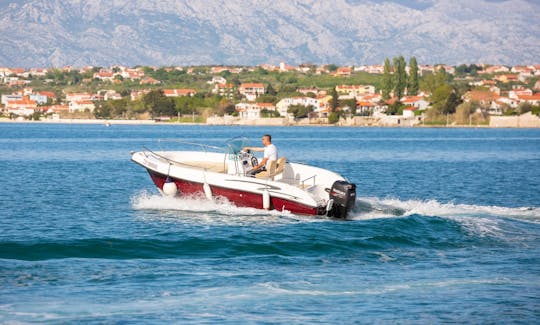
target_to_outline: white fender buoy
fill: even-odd
[[[331,210],[333,207],[334,200],[333,199],[329,199],[327,203],[326,210],[327,212]]]
[[[269,210],[270,208],[270,193],[266,190],[264,190],[263,193],[263,207],[265,210]]]
[[[177,193],[177,187],[170,177],[167,177],[167,178],[164,184],[163,185],[163,193],[168,196],[175,196]]]
[[[212,200],[212,192],[210,187],[208,183],[204,183],[203,188],[205,195],[208,200]]]

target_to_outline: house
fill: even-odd
[[[501,97],[497,94],[493,92],[486,90],[473,90],[464,94],[462,98],[465,102],[477,102],[487,107],[491,106],[493,101],[494,101],[500,98]]]
[[[99,79],[99,80],[112,82],[114,80],[115,76],[116,75],[112,72],[114,71],[108,70],[103,69],[93,74],[93,78],[95,79]]]
[[[384,72],[384,66],[382,65],[371,65],[367,67],[367,72],[371,74],[383,74]]]
[[[401,98],[401,102],[405,105],[410,106],[408,107],[413,107],[419,110],[425,110],[429,106],[429,102],[425,100],[423,96],[406,96]]]
[[[380,102],[371,101],[368,99],[363,98],[365,99],[359,100],[356,103],[356,113],[360,115],[371,115],[379,113],[383,113],[386,110],[387,106],[379,103]]]
[[[45,95],[38,93],[33,93],[29,95],[28,95],[30,99],[35,101],[39,104],[46,104],[48,100],[49,97]]]
[[[223,97],[231,99],[233,98],[236,90],[235,85],[231,83],[227,84],[228,83],[222,83],[224,84],[217,83],[212,90],[212,93],[217,94]]]
[[[19,80],[19,78],[17,77],[6,77],[5,79],[4,77],[5,83],[7,83],[9,87],[19,87],[24,86],[32,82],[29,80]]]
[[[103,96],[103,98],[105,101],[112,100],[118,100],[122,99],[122,96],[114,90],[107,90]]]
[[[414,118],[415,114],[415,113],[418,109],[416,107],[412,106],[408,106],[408,107],[403,108],[403,112],[402,114],[404,118]]]
[[[15,114],[21,116],[28,116],[33,114],[38,108],[36,101],[29,98],[29,96],[24,96],[18,100],[12,100],[8,101],[5,105],[5,111],[9,114]]]
[[[213,75],[212,80],[206,82],[209,84],[226,84],[227,82],[227,81],[224,77],[220,76],[214,76]]]
[[[49,112],[55,113],[64,112],[69,112],[69,105],[52,105],[47,108],[48,113]]]
[[[265,93],[265,88],[263,84],[261,83],[242,83],[239,89],[240,94],[241,94],[246,97],[246,99],[250,101],[254,101],[256,98]]]
[[[214,66],[216,67],[211,67],[210,72],[213,74],[218,74],[222,72],[228,71],[231,70],[227,67],[221,66]]]
[[[523,88],[517,88],[510,90],[508,93],[508,97],[512,99],[519,99],[519,96],[523,96],[524,95],[529,96],[533,95],[533,94],[532,90]]]
[[[504,83],[513,82],[517,82],[518,80],[518,76],[514,74],[503,74],[501,75],[495,76],[494,79]]]
[[[501,73],[505,73],[510,72],[510,69],[507,67],[500,65],[495,65],[486,68],[480,71],[479,72],[479,73],[488,74]]]
[[[14,75],[22,77],[24,75],[25,71],[25,69],[23,68],[10,68],[12,74],[14,74]]]
[[[429,65],[418,65],[418,70],[420,75],[424,75],[426,73],[430,73],[434,74],[436,70],[435,69],[433,66]]]
[[[91,112],[93,112],[93,111],[95,107],[94,102],[90,100],[75,100],[69,102],[69,111],[70,113],[77,112],[83,112],[87,110]]]
[[[125,79],[133,80],[138,79],[142,79],[145,75],[143,70],[139,68],[131,69],[132,68],[127,68],[119,73]]]
[[[314,87],[306,87],[302,88],[297,88],[296,92],[301,93],[304,95],[309,95],[307,94],[311,93],[317,96],[324,96],[328,93],[327,92],[326,90],[322,90],[318,88]]]
[[[41,91],[37,92],[37,94],[47,97],[47,100],[52,99],[50,100],[55,100],[59,97],[56,94],[56,93],[49,91]]]
[[[290,97],[288,98],[284,98],[279,101],[276,105],[276,107],[281,116],[289,116],[288,110],[290,106],[294,105],[311,106],[313,107],[315,112],[319,112],[326,108],[323,98],[299,97]]]
[[[163,92],[164,96],[169,97],[173,97],[188,96],[192,97],[198,92],[194,89],[187,89],[179,88],[177,89],[163,89]]]
[[[434,67],[434,71],[439,71],[440,69],[444,69],[446,73],[450,74],[454,74],[455,72],[455,67],[447,65],[438,65]]]
[[[142,97],[147,94],[152,90],[148,89],[144,89],[142,90],[135,90],[131,91],[130,96],[131,101],[135,101],[142,98]]]
[[[351,98],[357,98],[366,95],[374,94],[375,92],[375,87],[370,85],[339,85],[335,87],[337,94],[340,95],[345,95],[350,97]]]
[[[0,67],[0,77],[7,77],[11,75],[12,74],[11,69],[10,69],[6,67]]]
[[[161,83],[161,82],[151,77],[145,77],[140,80],[139,84],[143,85],[156,85]]]
[[[5,95],[1,95],[1,99],[0,103],[4,105],[5,105],[10,101],[18,101],[23,99],[23,95],[21,94],[3,94]]]
[[[530,67],[526,66],[515,66],[510,69],[510,71],[513,73],[521,74],[520,73],[530,74],[532,75],[534,73],[534,69]]]
[[[522,102],[528,103],[532,105],[540,105],[540,93],[536,93],[538,94],[528,95],[523,95],[517,96],[521,103]]]
[[[349,67],[339,67],[336,71],[336,76],[350,76],[352,72],[352,69]]]
[[[262,64],[258,65],[259,68],[268,71],[278,71],[279,69],[280,68],[276,66],[271,64],[265,63],[266,64]]]
[[[29,77],[30,75],[34,77],[43,77],[47,75],[48,70],[43,68],[30,68],[28,72],[27,72],[25,77]]]
[[[90,93],[84,92],[86,93],[67,93],[66,96],[66,102],[79,101],[90,101],[94,99],[94,96]]]
[[[295,67],[288,65],[284,62],[280,62],[279,66],[279,70],[282,72],[286,72],[295,71],[296,69]]]
[[[276,111],[276,106],[271,103],[240,103],[235,105],[235,109],[239,114],[240,119],[248,119],[252,120],[261,118],[261,110]]]

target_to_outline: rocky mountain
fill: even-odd
[[[540,5],[538,1],[520,0],[391,0],[381,1],[359,0],[158,0],[0,0],[0,66],[28,66],[139,65],[237,64],[244,65],[285,62],[296,65],[305,62],[347,64],[366,64],[381,63],[385,58],[402,54],[406,57],[416,56],[420,63],[482,63],[505,64],[538,63],[540,50]]]

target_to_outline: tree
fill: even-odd
[[[265,108],[261,110],[261,117],[265,118],[280,117],[280,113],[278,111],[274,110],[269,110]]]
[[[339,106],[338,95],[335,87],[333,87],[331,93],[332,99],[330,105],[331,103],[331,111],[334,112],[336,111]]]
[[[417,61],[415,57],[411,57],[409,63],[409,73],[407,87],[407,91],[408,95],[412,96],[416,96],[418,94],[419,88],[418,70],[418,66]]]
[[[404,93],[405,89],[407,86],[406,70],[406,65],[403,56],[398,57],[393,59],[394,67],[394,79],[393,77],[394,94],[398,101],[400,100]]]
[[[381,87],[382,93],[382,99],[384,100],[388,100],[393,87],[392,81],[391,68],[390,61],[387,57],[384,62],[384,69]]]
[[[267,88],[266,89],[266,94],[268,94],[274,96],[277,94],[276,90],[273,88],[271,84],[268,84]],[[264,71],[266,71],[265,69]]]
[[[451,114],[456,113],[456,108],[461,102],[460,98],[457,95],[455,90],[448,84],[444,84],[435,89],[431,97],[432,105],[435,113],[440,115]]]
[[[124,116],[124,115],[127,111],[127,100],[129,99],[118,99],[120,100],[115,100],[109,101],[109,106],[111,107],[112,111],[112,116],[115,117],[119,117]]]
[[[153,90],[144,96],[143,101],[146,109],[151,112],[152,116],[159,116],[164,115],[168,116],[175,115],[175,105],[173,101],[169,98],[165,96],[161,90]]]
[[[344,108],[347,107],[350,109],[350,113],[353,115],[357,114],[356,113],[356,99],[352,98],[353,99],[346,99],[341,101],[340,103],[340,107]]]
[[[464,124],[469,124],[471,121],[471,116],[476,110],[479,106],[478,103],[474,102],[467,102],[460,104],[456,109],[455,119],[457,124],[466,125]]]
[[[287,112],[292,114],[296,118],[303,118],[308,117],[309,113],[313,111],[314,107],[310,105],[309,106],[299,105],[292,105],[288,108]]]
[[[434,93],[435,90],[441,86],[444,85],[448,84],[449,80],[449,77],[444,68],[440,68],[435,74],[429,74],[424,77],[421,86],[422,89],[425,90],[430,93]]]
[[[328,123],[330,124],[334,124],[338,122],[340,117],[341,116],[337,113],[339,112],[331,112],[328,117]]]
[[[338,68],[338,66],[334,64],[331,64],[327,65],[327,67],[328,71],[333,72],[337,70]]]
[[[94,115],[97,119],[106,119],[111,118],[111,112],[112,110],[108,102],[104,101],[97,101],[99,102],[95,102]]]

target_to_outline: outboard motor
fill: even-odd
[[[341,218],[345,219],[349,211],[350,211],[354,208],[356,199],[356,185],[345,181],[335,181],[332,186],[329,193],[329,202],[331,202],[327,208],[327,216],[334,218]]]

